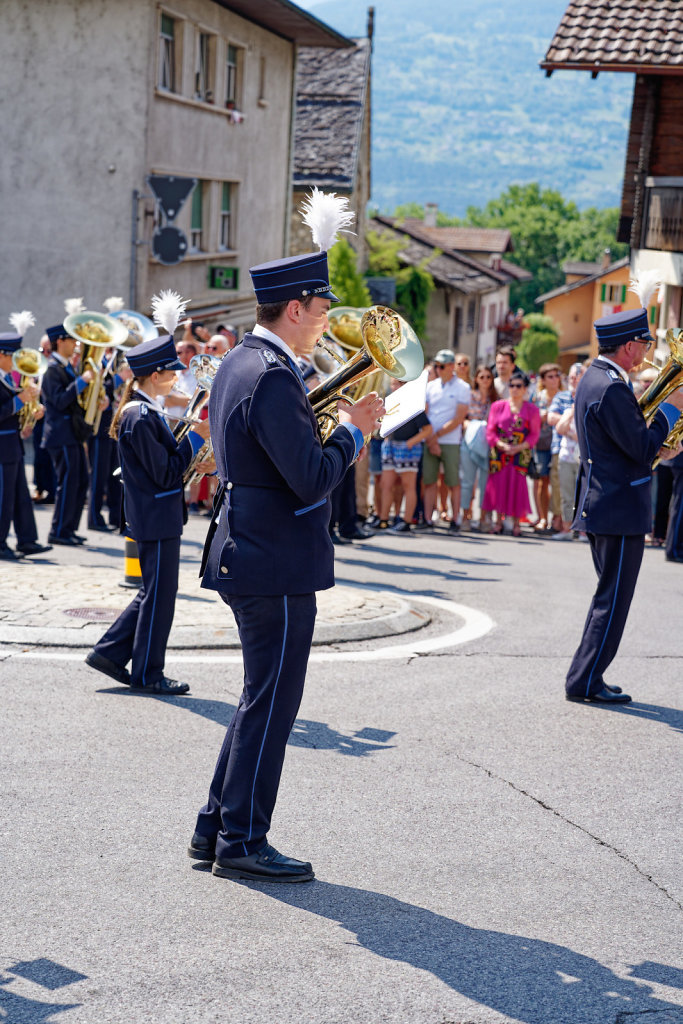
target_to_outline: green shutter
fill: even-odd
[[[161,18],[161,30],[162,34],[170,38],[174,38],[174,20],[167,15],[162,13]]]
[[[192,196],[191,227],[192,231],[201,231],[203,226],[202,219],[202,183],[200,180],[195,187]]]
[[[623,304],[626,300],[627,288],[625,284],[621,286],[621,301]]]
[[[654,306],[650,307],[650,322],[654,327],[656,320],[656,308],[657,307]]]
[[[602,283],[601,288],[601,293],[600,300],[601,302],[605,302],[606,294],[606,285]]]
[[[230,213],[230,183],[224,181],[222,188],[222,206],[221,208],[223,213]]]

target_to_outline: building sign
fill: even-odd
[[[238,290],[239,271],[238,268],[219,265],[208,266],[208,287],[213,289]]]
[[[188,248],[187,239],[183,232],[172,224],[197,184],[197,179],[168,175],[149,175],[146,180],[155,200],[160,222],[160,226],[155,230],[152,240],[152,253],[157,260],[164,265],[174,265],[182,261]]]

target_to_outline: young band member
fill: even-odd
[[[0,333],[0,559],[10,561],[22,556],[44,553],[52,548],[38,543],[38,536],[32,504],[26,480],[24,464],[24,452],[18,415],[23,405],[38,398],[39,386],[31,384],[20,390],[14,383],[12,375],[12,355],[21,348],[22,342],[22,333]],[[7,535],[13,521],[17,540],[16,553],[7,545]],[[37,416],[44,415],[41,408]]]
[[[167,678],[164,672],[165,653],[173,619],[178,580],[181,532],[187,517],[183,493],[183,474],[193,456],[209,436],[208,421],[198,422],[179,444],[166,421],[160,400],[169,394],[183,365],[178,359],[172,336],[166,335],[140,344],[126,356],[134,377],[126,385],[119,408],[112,419],[111,432],[117,439],[122,472],[125,517],[129,534],[137,543],[143,581],[140,591],[98,642],[85,660],[91,667],[134,689],[168,695],[181,694],[189,690],[188,684]],[[132,664],[130,674],[125,667],[130,660]]]

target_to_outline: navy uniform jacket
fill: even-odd
[[[87,387],[87,382],[76,375],[72,367],[66,367],[52,356],[42,381],[41,390],[41,398],[45,408],[43,437],[41,447],[46,448],[58,448],[64,446],[79,444],[74,433],[71,419],[78,395]]]
[[[217,528],[210,546],[202,587],[228,594],[255,595],[304,594],[334,586],[334,551],[328,532],[331,507],[328,496],[356,457],[356,443],[351,432],[342,426],[336,428],[323,448],[316,420],[302,382],[282,352],[262,338],[248,333],[241,344],[224,356],[211,389],[209,412],[217,469],[225,492]]]
[[[678,410],[666,403],[662,405],[648,427],[634,395],[629,386],[615,368],[598,357],[587,370],[578,385],[575,404],[575,427],[579,443],[581,462],[577,484],[577,496],[574,528],[591,533],[613,535],[634,535],[647,533],[651,527],[652,518],[651,497],[651,472],[652,462],[678,415]]]
[[[165,419],[139,394],[135,399],[126,405],[119,422],[118,450],[122,473],[125,518],[132,537],[139,542],[167,539],[180,536],[187,518],[182,477],[194,451],[203,443],[197,434],[190,433],[178,445]]]
[[[0,371],[0,464],[6,464],[20,461],[23,456],[23,446],[20,436],[20,429],[17,413],[23,403],[18,399],[16,389],[5,380],[4,372]]]

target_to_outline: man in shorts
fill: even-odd
[[[424,528],[432,530],[432,518],[436,502],[438,475],[442,466],[446,485],[450,493],[452,509],[452,519],[449,525],[450,532],[457,532],[459,528],[457,521],[460,504],[460,446],[462,438],[462,424],[468,412],[471,390],[469,386],[455,375],[455,356],[453,351],[445,349],[438,351],[434,361],[437,377],[427,385],[427,398],[426,413],[434,432],[427,440],[423,456],[423,473],[425,520]]]

